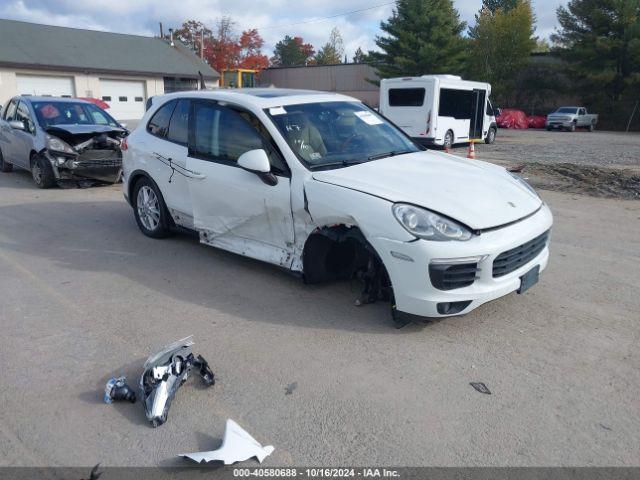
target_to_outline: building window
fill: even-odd
[[[135,97],[135,102],[142,102],[144,101],[143,97]]]
[[[198,80],[194,78],[165,77],[164,78],[164,92],[169,93],[182,91],[198,90]]]
[[[120,102],[127,102],[128,98],[125,96],[119,96],[118,98]]]
[[[109,102],[112,101],[112,97],[110,96],[102,96],[102,100],[105,101]]]

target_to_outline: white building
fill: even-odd
[[[46,95],[68,97],[90,97],[102,99],[110,106],[109,113],[118,120],[139,119],[144,114],[146,98],[174,91],[198,89],[201,74],[206,86],[217,86],[219,74],[184,45],[175,40],[173,47],[168,40],[159,38],[52,26],[0,19],[0,104],[5,105],[8,100],[16,95]]]

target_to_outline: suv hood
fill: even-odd
[[[423,207],[456,220],[475,230],[497,227],[524,218],[540,208],[542,201],[508,173],[503,167],[475,160],[469,160],[438,152],[426,151],[391,157],[333,170],[313,172],[312,177],[315,181],[327,183],[363,192],[394,202],[404,202]]]

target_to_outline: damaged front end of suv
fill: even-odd
[[[121,145],[124,138],[128,133],[126,129],[104,125],[58,125],[46,127],[45,148],[41,153],[51,164],[54,177],[58,182],[88,179],[115,184],[120,179],[122,168],[122,158]]]

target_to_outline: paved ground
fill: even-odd
[[[235,419],[259,440],[277,447],[266,465],[638,465],[640,457],[639,369],[640,254],[640,202],[542,192],[556,214],[551,262],[539,285],[522,297],[515,294],[486,305],[466,317],[448,319],[423,327],[392,328],[385,305],[352,307],[356,294],[343,284],[310,287],[276,268],[197,244],[185,235],[159,241],[140,234],[117,186],[79,190],[36,190],[25,173],[0,174],[0,323],[2,330],[0,394],[0,465],[171,465],[176,453],[216,448],[228,417]],[[209,359],[219,381],[208,391],[191,381],[179,391],[166,425],[154,430],[146,424],[141,404],[101,404],[101,391],[108,376],[125,373],[134,385],[150,348],[194,333],[197,351]],[[484,381],[494,394],[482,395],[468,386],[470,381]],[[298,387],[288,396],[284,389],[296,381]]]

